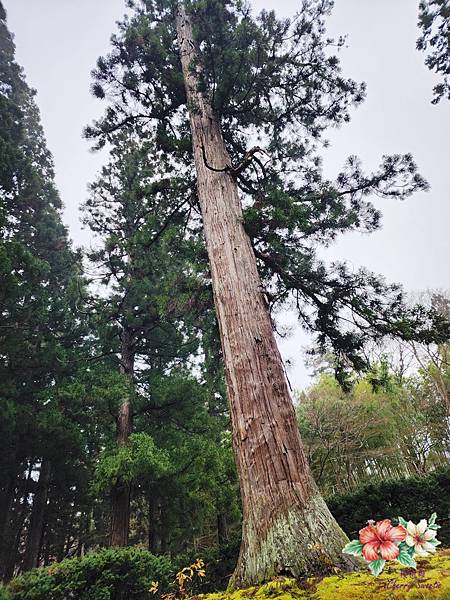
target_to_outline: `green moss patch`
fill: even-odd
[[[374,577],[368,572],[359,572],[332,576],[320,579],[312,578],[297,580],[286,578],[278,578],[260,587],[254,587],[229,593],[224,592],[199,596],[203,600],[263,600],[267,599],[278,600],[419,600],[450,600],[450,550],[443,550],[430,558],[418,559],[418,570],[408,569],[395,563],[387,567],[380,576]]]

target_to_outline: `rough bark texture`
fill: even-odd
[[[288,572],[295,576],[330,571],[335,566],[348,570],[355,568],[353,558],[342,555],[341,550],[347,540],[320,496],[309,471],[273,330],[270,314],[263,295],[255,257],[250,240],[243,227],[242,209],[236,182],[230,167],[230,159],[224,143],[218,119],[198,86],[201,69],[196,58],[191,21],[181,1],[177,13],[177,28],[182,66],[188,102],[198,189],[225,365],[225,374],[232,421],[234,449],[240,483],[243,511],[243,539],[238,564],[230,586],[236,588],[258,583],[280,572]]]
[[[111,522],[110,545],[114,547],[120,547],[127,546],[129,538],[130,506],[131,486],[129,482],[119,480],[114,486],[111,492]],[[117,432],[116,437],[118,445],[127,445],[132,426],[132,411],[130,394],[121,403],[117,420]],[[125,329],[122,332],[121,371],[130,379],[130,385],[133,386],[134,368],[134,341],[132,333]]]
[[[49,485],[51,473],[51,462],[47,459],[43,459],[41,465],[38,485],[34,496],[32,512],[28,531],[26,551],[23,563],[23,570],[26,571],[30,570],[37,566],[41,544],[44,525],[44,519],[47,502]]]

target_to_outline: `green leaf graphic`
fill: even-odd
[[[368,563],[369,568],[371,572],[374,576],[378,576],[382,571],[385,565],[386,560],[382,559],[377,559],[379,560],[372,561]]]
[[[428,521],[428,528],[429,528],[434,525],[435,525],[437,517],[437,513],[435,511],[431,516],[429,520]]]
[[[430,540],[427,542],[433,545],[433,546],[437,546],[441,544],[441,541],[440,541],[435,538],[435,539]]]
[[[405,519],[399,516],[398,518],[399,524],[406,528],[408,523]]]
[[[415,561],[408,551],[401,551],[397,559],[398,562],[403,565],[408,567],[415,568],[416,568],[416,563]]]
[[[342,552],[348,554],[361,557],[362,556],[362,552],[363,544],[361,544],[359,540],[353,540],[347,544],[343,549]]]

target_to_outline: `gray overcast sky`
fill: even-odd
[[[353,234],[345,236],[323,254],[328,259],[345,259],[356,267],[363,265],[393,281],[402,283],[408,291],[450,287],[448,262],[449,248],[450,104],[445,100],[436,106],[430,104],[435,77],[424,65],[424,56],[415,49],[418,0],[335,0],[335,9],[329,21],[329,33],[333,35],[348,34],[347,48],[341,53],[344,73],[358,81],[367,81],[368,99],[353,115],[352,123],[329,133],[331,146],[324,154],[324,169],[328,176],[336,175],[348,154],[358,154],[367,170],[376,169],[382,154],[411,152],[431,186],[431,192],[418,194],[404,202],[375,200],[384,213],[382,230],[372,235]],[[28,83],[38,90],[37,98],[49,147],[54,156],[57,182],[65,207],[64,217],[76,245],[89,244],[89,232],[82,231],[77,207],[85,200],[87,183],[93,179],[103,160],[102,155],[92,155],[81,135],[82,128],[103,111],[104,104],[92,98],[89,91],[91,70],[98,56],[108,51],[110,35],[124,12],[124,0],[3,0],[8,13],[9,28],[15,35],[18,62],[24,67]],[[288,376],[295,387],[304,387],[308,382],[301,349],[308,342],[304,334],[296,328],[290,338],[281,343],[282,355],[294,361]],[[253,0],[252,4],[256,10],[273,8],[283,15],[292,14],[301,4],[299,0]]]

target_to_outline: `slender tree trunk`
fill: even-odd
[[[61,537],[58,542],[58,544],[55,551],[56,555],[56,562],[60,562],[65,558],[64,554],[65,548],[65,537]]]
[[[10,513],[14,498],[15,491],[18,474],[18,467],[14,464],[4,475],[1,483],[0,496],[0,545],[4,535],[4,533],[7,526]]]
[[[85,556],[90,547],[91,541],[91,537],[93,522],[93,509],[89,509],[85,514],[83,521],[83,525],[80,530],[79,551],[79,556],[81,557]]]
[[[161,553],[162,543],[161,535],[162,521],[162,505],[161,500],[154,492],[148,499],[149,519],[148,542],[148,548],[150,552],[156,555]]]
[[[130,393],[123,400],[120,406],[117,422],[117,432],[116,437],[118,445],[127,445],[132,428],[132,415],[131,396],[134,383],[134,339],[132,333],[125,328],[122,333],[121,372],[125,374],[129,379],[130,385]],[[111,521],[110,546],[119,547],[127,546],[129,538],[130,506],[131,486],[130,482],[119,480],[114,486],[111,493]]]
[[[3,545],[3,553],[1,557],[1,573],[3,581],[7,582],[14,576],[16,565],[19,561],[19,546],[21,542],[25,520],[29,510],[28,500],[31,484],[33,484],[33,489],[37,490],[37,483],[32,480],[32,476],[34,463],[30,462],[26,473],[23,473],[24,476],[16,480],[14,501],[11,507],[10,513],[7,525],[4,532]]]
[[[340,551],[348,539],[330,513],[311,476],[298,430],[294,409],[285,378],[282,362],[276,343],[269,311],[263,295],[255,257],[250,240],[243,227],[242,209],[235,178],[229,170],[216,171],[230,166],[230,158],[225,147],[218,119],[199,88],[200,67],[191,61],[196,57],[190,18],[180,0],[177,13],[178,40],[188,102],[198,189],[213,286],[215,306],[219,324],[233,431],[233,443],[241,491],[243,510],[243,537],[238,565],[230,584],[230,589],[258,583],[280,573],[289,573],[294,576],[330,572],[335,566],[348,570],[353,569],[358,563]]]
[[[15,464],[4,477],[0,494],[0,581],[4,578],[6,570],[5,565],[7,554],[11,551],[8,547],[8,541],[11,537],[10,533],[11,523],[13,515],[13,506],[16,492],[19,467]]]
[[[23,562],[23,570],[26,571],[30,570],[37,566],[41,544],[44,525],[44,519],[47,502],[49,485],[51,473],[51,462],[47,459],[43,459],[41,463],[39,480],[36,491],[34,495],[33,504],[27,539],[26,551]]]
[[[50,563],[50,559],[51,543],[50,539],[46,539],[45,545],[43,553],[43,566],[45,567],[49,565]]]
[[[217,530],[218,544],[221,545],[225,544],[228,540],[227,524],[225,515],[222,511],[217,514]]]
[[[5,556],[3,577],[5,582],[7,582],[13,578],[17,566],[20,561],[19,547],[21,543],[25,520],[27,515],[27,503],[28,493],[17,497],[15,503],[14,514],[10,530],[6,541],[7,545],[7,552]]]

